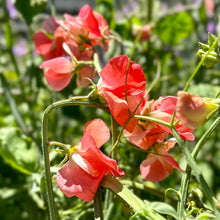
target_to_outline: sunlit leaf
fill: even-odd
[[[158,212],[158,213],[167,215],[171,216],[176,219],[178,219],[178,216],[176,210],[171,206],[165,203],[161,202],[155,202],[151,203],[151,208]]]
[[[23,173],[28,174],[32,172],[36,172],[37,168],[37,150],[35,145],[31,138],[25,136],[17,129],[13,127],[6,127],[0,129],[0,154],[10,165],[12,167],[18,170]]]
[[[172,46],[176,44],[183,39],[189,36],[191,33],[193,29],[193,20],[190,14],[186,12],[180,12],[182,13],[177,13],[169,15],[160,19],[157,23],[155,29],[153,30],[159,37],[163,42],[167,44]]]

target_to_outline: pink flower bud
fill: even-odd
[[[177,116],[178,116],[181,122],[181,123],[190,128],[194,129],[204,124],[210,117],[219,107],[219,105],[215,103],[213,99],[207,98],[203,98],[183,91],[179,91],[178,94],[178,99],[176,109]]]

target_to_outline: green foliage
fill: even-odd
[[[48,0],[16,0],[15,3],[16,8],[17,8],[22,15],[28,25],[30,25],[32,23],[33,17],[40,13],[42,13],[45,9],[47,1]]]
[[[169,45],[173,46],[180,42],[183,39],[189,36],[193,30],[193,20],[191,15],[187,12],[180,12],[182,13],[177,13],[166,16],[158,20],[156,26],[154,30],[155,32],[163,42]]]
[[[59,92],[52,91],[47,84],[42,71],[39,67],[43,59],[36,54],[33,38],[33,33],[39,30],[44,16],[50,15],[56,5],[48,1],[50,7],[46,8],[47,0],[15,0],[15,6],[25,20],[26,25],[19,15],[14,19],[3,16],[9,14],[6,8],[0,8],[0,96],[0,158],[0,219],[7,220],[15,219],[24,220],[49,220],[46,196],[45,174],[41,149],[41,123],[42,115],[47,106],[53,102],[71,97],[88,95],[91,90],[90,88],[77,88],[74,80],[63,90]],[[149,99],[157,99],[161,96],[176,95],[178,90],[183,90],[186,83],[198,64],[199,60],[196,54],[199,48],[201,57],[209,50],[217,36],[216,27],[220,25],[218,16],[220,8],[217,3],[214,15],[207,15],[206,7],[203,0],[199,5],[186,4],[186,1],[166,1],[158,0],[152,1],[140,0],[136,1],[128,0],[119,1],[105,0],[96,0],[95,10],[105,17],[116,40],[111,40],[108,51],[97,50],[101,67],[104,67],[110,58],[123,54],[129,55],[136,63],[140,64],[146,74],[148,90],[154,80],[159,76],[149,95]],[[126,176],[120,181],[142,200],[146,202],[153,212],[158,213],[166,219],[179,219],[177,207],[177,196],[170,193],[165,196],[166,188],[172,188],[178,192],[180,188],[182,173],[175,170],[167,179],[160,182],[152,182],[143,180],[139,169],[141,162],[145,159],[149,152],[144,152],[131,144],[123,136],[115,154],[115,158],[119,163],[120,168],[125,171]],[[48,136],[50,141],[56,140],[66,144],[76,144],[82,137],[84,124],[88,121],[97,118],[101,118],[110,126],[110,116],[108,112],[86,106],[66,106],[58,109],[51,114],[49,119]],[[55,202],[59,211],[60,219],[65,220],[75,219],[77,220],[94,219],[93,203],[88,204],[75,197],[67,198],[57,187],[55,175],[64,156],[55,151],[54,146],[49,148]],[[197,163],[200,167],[205,178],[219,203],[220,181],[218,177],[220,170],[220,129],[218,125],[212,134],[206,138],[198,155]],[[187,203],[184,212],[185,220],[193,219],[197,220],[216,219],[204,195],[200,186],[192,173]],[[108,197],[107,189],[104,189],[102,195],[104,219],[134,220],[150,219],[146,209],[135,212],[121,199],[114,194]],[[219,94],[220,76],[219,63],[212,68],[208,69],[201,67],[190,86],[188,92],[204,97],[214,98]],[[140,42],[135,29],[149,24],[152,29],[151,37],[148,41]],[[208,129],[212,126],[212,119],[195,131],[196,140],[189,146],[191,153],[195,145]],[[61,18],[65,12],[75,16],[78,9],[76,1],[72,1],[66,12],[56,7],[57,16]],[[185,168],[186,160],[177,146],[170,152],[180,164],[181,169]],[[27,42],[27,53],[23,55],[16,54],[16,46],[23,37]],[[215,44],[209,61],[219,61],[219,46]],[[207,40],[207,27],[208,21],[214,21],[215,29]],[[100,149],[108,155],[112,147],[111,140]],[[177,3],[182,3],[181,13]],[[198,41],[207,42],[207,44],[201,42],[198,47]],[[90,5],[90,1],[85,1]],[[117,132],[121,130],[119,126]]]
[[[3,158],[14,168],[21,172],[26,174],[30,174],[37,171],[38,164],[38,160],[37,149],[35,145],[35,144],[30,137],[26,137],[25,135],[21,133],[19,129],[12,127],[6,127],[0,129],[0,153]]]

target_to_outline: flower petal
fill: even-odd
[[[86,123],[85,126],[84,132],[85,132],[91,136],[94,140],[96,144],[97,147],[99,148],[105,143],[109,140],[110,136],[110,132],[109,129],[105,123],[100,119],[95,119],[91,121]]]
[[[71,73],[72,69],[74,68],[74,64],[67,59],[63,57],[57,57],[59,58],[55,58],[44,62],[40,65],[40,68],[49,68],[53,71],[57,73],[63,74],[63,73],[67,74],[65,73]]]
[[[105,90],[111,91],[119,97],[124,97],[125,95],[125,90],[126,74],[129,61],[128,57],[124,55],[116,57],[115,57],[110,60],[108,64],[104,67],[100,73],[101,78],[99,82],[98,83],[98,88],[100,92],[104,91]],[[127,76],[127,86],[126,88],[127,92],[127,96],[132,95],[138,94],[144,91],[145,91],[146,81],[146,79],[143,71],[141,67],[137,64],[132,61],[130,61],[129,68]]]
[[[68,197],[76,196],[81,199],[87,202],[91,202],[93,199],[98,187],[100,182],[104,175],[104,171],[99,177],[94,177],[90,175],[78,166],[74,161],[70,160],[57,172],[57,178],[56,176],[58,186],[63,193]]]
[[[48,83],[55,91],[59,91],[65,88],[70,82],[72,78],[73,74],[59,74],[51,70],[47,70],[44,74],[46,79]]]

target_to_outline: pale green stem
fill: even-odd
[[[48,148],[48,122],[51,112],[57,108],[65,106],[73,106],[82,105],[99,108],[108,111],[108,108],[104,105],[88,101],[82,101],[76,100],[80,97],[75,97],[77,98],[73,98],[66,100],[64,100],[53,103],[47,107],[45,111],[44,112],[42,120],[42,146],[44,161],[45,177],[46,183],[47,203],[48,201],[49,214],[50,220],[57,220],[59,219],[57,210],[55,205],[53,192],[53,188],[50,169],[49,146]]]
[[[191,82],[197,73],[199,69],[205,60],[208,55],[212,50],[218,42],[220,40],[220,36],[217,38],[216,39],[208,51],[206,52],[197,66],[195,70],[192,74],[186,85],[184,89],[184,91],[187,91]]]
[[[184,142],[180,136],[179,135],[175,127],[174,126],[171,130],[179,145],[179,146],[184,154],[189,165],[194,173],[195,176],[197,180],[200,185],[205,197],[206,197],[214,211],[217,216],[218,212],[218,211],[216,207],[216,200],[214,197],[213,193],[209,187],[202,174],[199,168],[191,154],[188,148],[187,142]]]
[[[157,123],[158,123],[167,127],[170,128],[170,123],[165,122],[161,120],[151,117],[147,116],[135,115],[134,117],[138,119],[146,120],[147,121],[151,121]]]
[[[183,176],[181,183],[180,192],[181,196],[181,200],[178,205],[178,209],[180,213],[179,213],[181,218],[185,217],[184,216],[184,207],[186,203],[187,199],[188,190],[191,173],[191,168],[188,163],[185,173]],[[202,147],[205,142],[209,137],[215,129],[220,123],[220,117],[218,117],[213,123],[210,127],[200,139],[196,145],[192,153],[192,156],[195,160],[197,156]]]
[[[143,210],[147,211],[145,212],[144,212],[147,219],[152,220],[165,220],[165,218],[159,214],[149,207],[139,198],[135,195],[125,186],[121,184],[118,180],[106,175],[103,179],[101,183],[102,186],[105,187],[109,188],[120,197],[136,212]]]

